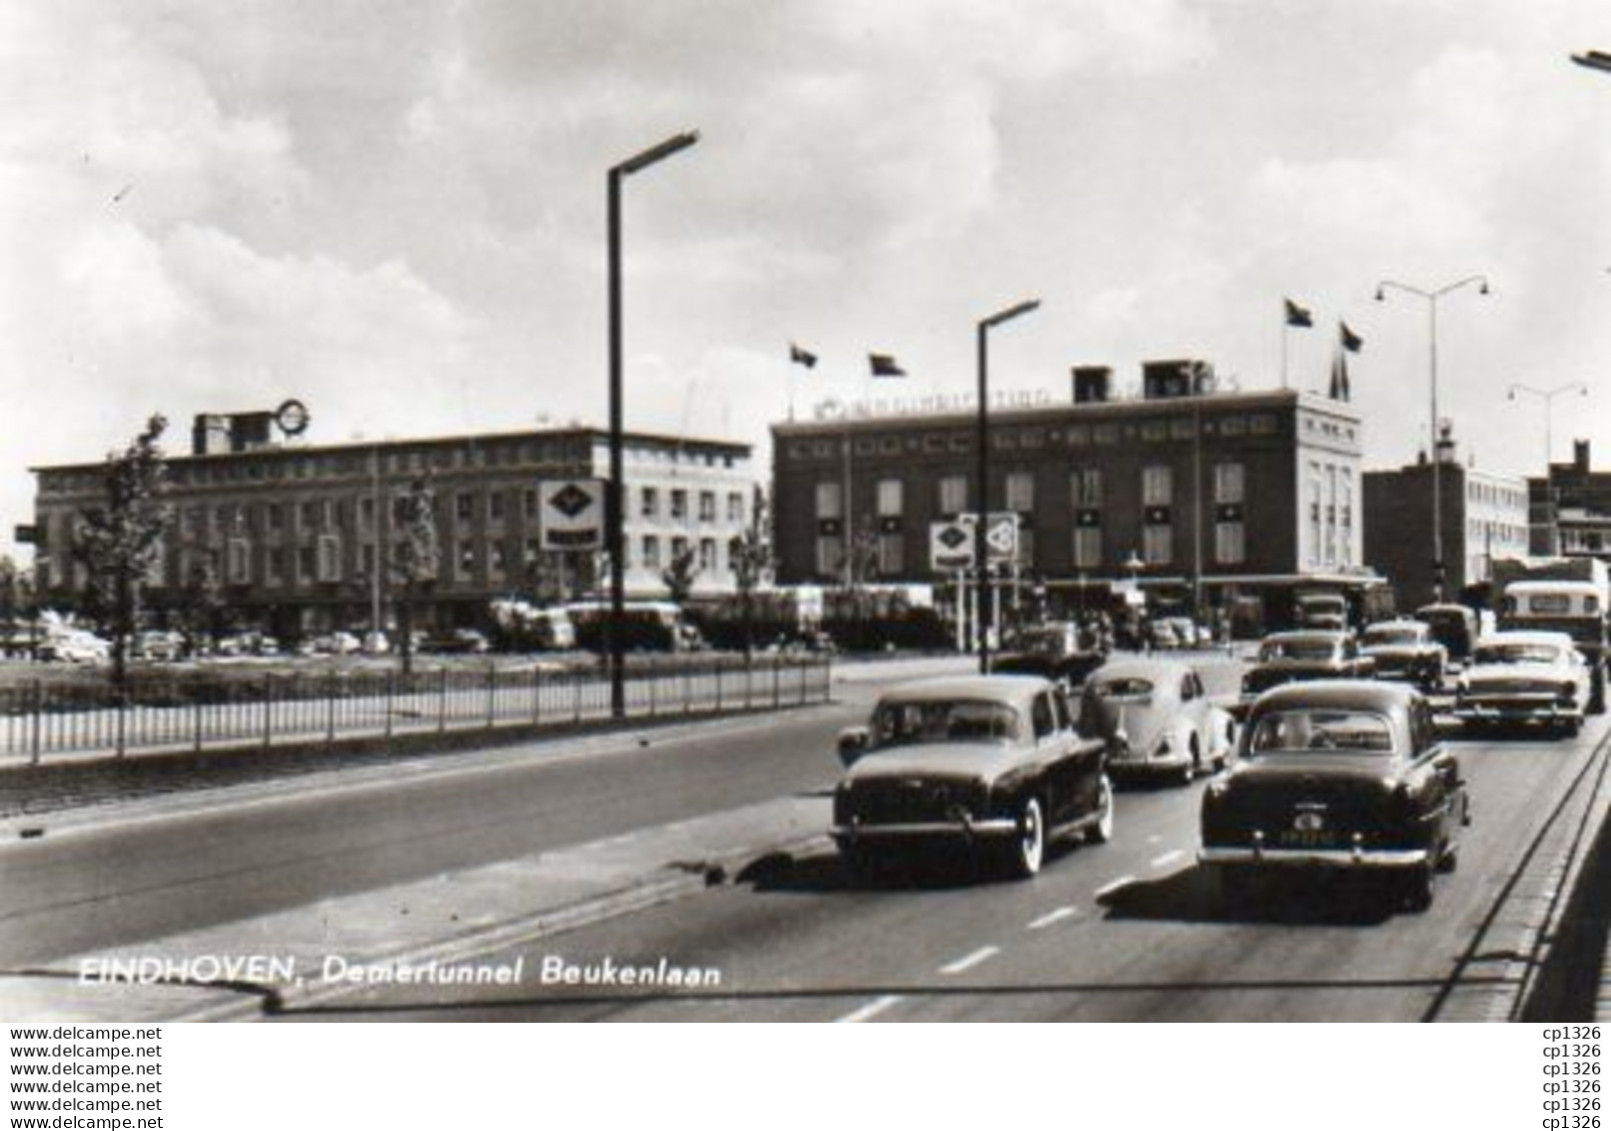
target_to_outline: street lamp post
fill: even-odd
[[[625,715],[625,690],[622,622],[624,618],[625,562],[624,554],[623,413],[622,250],[621,192],[624,179],[697,143],[697,131],[676,135],[610,168],[607,177],[609,369],[609,481],[606,493],[606,547],[610,562],[610,590],[611,610],[607,625],[612,717],[619,718]]]
[[[988,384],[988,331],[994,327],[1037,309],[1040,300],[1026,300],[983,319],[977,325],[977,384],[976,465],[978,512],[974,535],[974,557],[979,583],[977,597],[979,608],[976,643],[981,674],[989,673],[989,626],[996,618],[986,614],[987,599],[994,614],[994,607],[989,580],[986,537],[989,516],[988,497],[989,469],[988,424],[989,395]]]
[[[1553,402],[1556,397],[1573,391],[1586,398],[1589,390],[1585,382],[1569,382],[1546,390],[1523,384],[1512,384],[1507,391],[1507,399],[1515,401],[1519,392],[1542,400],[1545,406],[1545,458],[1544,473],[1548,477],[1548,470],[1552,460],[1552,410]]]
[[[1489,294],[1489,285],[1484,275],[1472,275],[1436,289],[1425,289],[1392,280],[1384,280],[1379,283],[1375,295],[1376,301],[1384,302],[1388,290],[1396,290],[1419,297],[1426,301],[1429,315],[1430,452],[1432,460],[1433,532],[1433,552],[1434,596],[1439,602],[1443,599],[1444,567],[1439,446],[1439,418],[1437,352],[1437,309],[1439,299],[1445,295],[1475,283],[1483,295]]]

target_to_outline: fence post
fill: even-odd
[[[327,746],[333,744],[335,733],[336,673],[333,668],[327,672],[326,681],[326,738]]]
[[[489,663],[487,671],[487,705],[486,726],[490,729],[494,726],[495,714],[496,686],[496,666]]]
[[[781,674],[784,658],[781,653],[774,657],[773,672],[773,710],[781,708]]]
[[[33,682],[32,691],[32,727],[30,744],[31,763],[36,765],[40,762],[42,730],[44,713],[44,691],[42,681],[36,678]]]
[[[395,692],[395,680],[396,674],[394,670],[389,669],[386,673],[384,708],[384,736],[388,739],[392,738]]]
[[[720,713],[723,708],[723,686],[721,661],[718,656],[714,661],[715,671],[715,703],[714,708],[716,713]]]
[[[439,681],[438,729],[439,733],[444,732],[446,728],[447,696],[448,692],[448,672],[446,667],[439,669]]]
[[[573,669],[571,673],[573,694],[573,725],[579,725],[582,714],[582,683],[585,673],[579,669]]]
[[[684,715],[690,714],[693,709],[693,663],[684,663],[682,667],[682,683],[684,707]]]
[[[531,721],[533,726],[539,726],[541,719],[542,670],[539,662],[532,667],[532,696],[533,700]]]
[[[272,723],[272,693],[273,677],[272,673],[265,673],[263,685],[263,746],[266,750],[271,745]]]
[[[191,692],[192,698],[193,733],[193,747],[195,752],[199,754],[203,747],[203,705],[199,687],[193,687]]]

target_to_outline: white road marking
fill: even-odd
[[[1151,844],[1156,844],[1161,842],[1163,836],[1156,834],[1150,835],[1146,838],[1146,843]]]
[[[1120,877],[1098,889],[1094,894],[1095,898],[1099,899],[1135,882],[1135,876],[1126,875]]]
[[[1055,909],[1030,922],[1025,929],[1032,930],[1039,930],[1077,914],[1077,908],[1072,906],[1064,906]]]
[[[939,968],[938,973],[945,975],[954,975],[962,973],[1000,953],[1000,947],[994,946],[985,946],[961,958]]]
[[[1177,849],[1162,855],[1154,859],[1150,862],[1150,866],[1154,868],[1163,868],[1168,866],[1186,855],[1185,851]]]
[[[876,999],[843,1016],[836,1019],[836,1023],[859,1023],[867,1021],[901,1002],[903,998],[897,995],[887,995]]]

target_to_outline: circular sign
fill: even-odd
[[[305,405],[300,400],[290,399],[281,404],[275,412],[275,421],[279,429],[288,436],[295,436],[305,431],[310,422],[310,415]]]

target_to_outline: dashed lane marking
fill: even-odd
[[[938,973],[945,975],[956,975],[964,972],[986,961],[1000,952],[1000,947],[994,946],[985,946],[965,956],[939,968]]]
[[[1154,859],[1150,862],[1150,866],[1154,868],[1164,868],[1185,857],[1185,851],[1177,849],[1166,853]]]
[[[1094,894],[1095,898],[1099,899],[1135,882],[1135,877],[1130,875],[1124,875],[1097,889]]]
[[[1063,906],[1055,909],[1039,917],[1027,924],[1027,930],[1039,930],[1076,915],[1078,908],[1071,906]]]
[[[904,999],[899,995],[886,995],[875,999],[857,1009],[836,1019],[836,1023],[852,1024],[866,1022],[896,1005]]]

